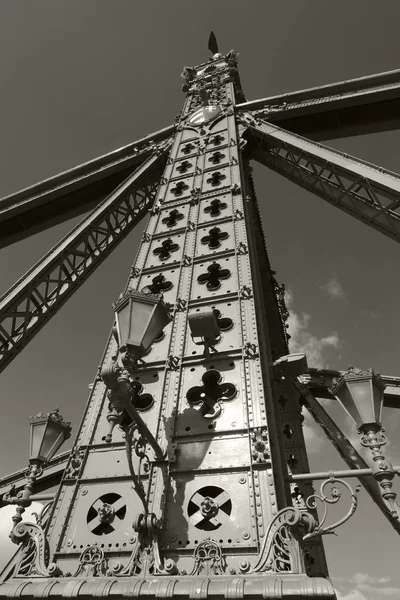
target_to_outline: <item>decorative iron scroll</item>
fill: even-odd
[[[106,575],[107,571],[107,560],[104,555],[104,551],[96,545],[92,545],[84,550],[80,555],[78,568],[73,577],[97,577]]]
[[[150,460],[146,451],[146,440],[142,433],[140,432],[136,423],[132,423],[124,427],[123,427],[125,434],[125,445],[128,465],[134,488],[142,503],[145,513],[148,514],[148,503],[142,480],[143,475],[149,472],[150,466]],[[138,473],[136,474],[134,470],[132,458],[132,449],[139,459]]]
[[[307,507],[314,510],[317,506],[317,501],[321,502],[324,506],[324,511],[322,517],[314,530],[306,534],[303,539],[307,540],[314,537],[330,533],[339,526],[345,523],[354,513],[358,504],[357,494],[361,486],[359,484],[354,491],[348,483],[341,479],[337,479],[332,477],[322,482],[320,486],[320,493],[311,495],[307,498],[306,503]],[[350,509],[342,518],[328,526],[324,527],[324,524],[328,515],[329,506],[338,503],[342,496],[341,492],[335,484],[343,485],[349,493],[351,501]],[[328,495],[324,492],[328,484],[333,484]]]
[[[301,511],[293,507],[288,507],[281,510],[274,518],[269,527],[263,543],[259,557],[256,563],[251,567],[251,572],[275,572],[306,573],[304,553],[302,546],[302,530],[311,533],[315,528],[317,524],[313,516],[308,511]]]
[[[20,552],[16,566],[14,570],[14,576],[45,577],[54,577],[62,574],[56,563],[48,563],[49,552],[48,551],[48,545],[45,534],[41,526],[37,524],[23,522],[14,527],[12,534],[14,543],[21,543]]]
[[[208,575],[222,575],[225,573],[226,565],[226,561],[221,548],[220,544],[211,538],[207,538],[202,542],[198,544],[194,552],[194,565],[192,570],[189,575],[191,576],[203,574]]]

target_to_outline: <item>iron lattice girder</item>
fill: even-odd
[[[313,193],[396,241],[400,242],[400,176],[396,174],[322,145],[305,139],[298,135],[285,131],[274,125],[260,121],[255,124],[254,119],[249,128],[254,142],[252,157],[307,190]],[[248,121],[253,118],[248,116]]]
[[[400,127],[400,69],[382,73],[293,92],[239,104],[235,108],[239,111],[252,111],[253,116],[265,118],[283,128],[308,137],[314,140],[330,139],[395,129]]]
[[[154,152],[157,143],[163,142],[173,134],[175,126],[170,126],[126,146],[78,166],[0,200],[0,248],[4,247],[73,217],[91,210],[120,184],[141,164]]]
[[[155,153],[95,209],[13,286],[0,300],[0,371],[6,367],[80,286],[87,278],[146,214],[153,203],[166,160],[167,146],[161,151]]]

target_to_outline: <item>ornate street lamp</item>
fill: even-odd
[[[110,401],[110,411],[106,418],[109,424],[109,431],[102,439],[107,443],[111,443],[114,426],[118,425],[124,430],[128,464],[134,487],[143,505],[145,517],[149,514],[147,499],[141,481],[141,466],[149,465],[149,459],[146,453],[146,442],[152,447],[157,459],[164,459],[165,453],[156,440],[139,414],[135,405],[138,397],[138,386],[132,375],[137,369],[138,360],[142,358],[167,324],[171,321],[167,305],[163,301],[162,295],[147,293],[129,289],[113,306],[116,318],[116,335],[122,367],[115,360],[109,365],[102,369],[101,376],[108,390],[108,397]],[[134,473],[132,457],[132,448],[140,458],[139,474]]]
[[[71,424],[64,421],[63,417],[59,414],[58,408],[48,414],[40,413],[35,416],[30,416],[30,454],[29,461],[31,465],[42,465],[52,459],[66,439],[70,438],[71,430]]]
[[[395,501],[396,493],[392,491],[392,483],[395,473],[393,467],[384,455],[381,448],[388,442],[381,424],[381,419],[385,385],[382,381],[380,375],[371,369],[365,370],[360,370],[350,367],[346,373],[341,377],[331,391],[337,398],[355,424],[360,435],[360,444],[370,449],[373,458],[372,473],[380,486],[381,495],[388,504],[393,517],[399,520],[400,516],[397,510]]]
[[[5,504],[10,504],[17,505],[16,513],[12,518],[14,525],[10,537],[15,543],[19,543],[21,539],[14,536],[14,532],[19,524],[22,520],[22,515],[26,507],[30,506],[33,488],[37,478],[41,476],[43,464],[52,459],[66,439],[70,438],[71,430],[71,426],[70,422],[66,422],[60,414],[58,408],[48,413],[40,413],[35,416],[30,416],[30,442],[29,469],[27,473],[27,482],[22,492],[15,496],[15,488],[11,489],[9,494],[4,495],[2,501]]]
[[[122,367],[115,361],[101,371],[101,375],[109,392],[111,411],[107,417],[110,427],[108,434],[103,439],[109,444],[112,440],[112,432],[116,424],[121,424],[126,412],[140,430],[142,434],[153,448],[158,458],[163,457],[164,453],[139,415],[135,407],[135,402],[137,395],[137,387],[132,377],[137,368],[137,363],[146,353],[152,344],[171,320],[168,307],[163,301],[162,295],[141,292],[130,289],[112,306],[116,317],[116,328],[117,340],[122,363]]]
[[[381,420],[385,386],[379,374],[374,372],[373,369],[361,370],[349,367],[348,371],[340,378],[335,386],[331,390],[353,421],[358,429],[373,424],[381,428]]]
[[[164,328],[171,320],[167,307],[164,303],[161,295],[140,292],[129,289],[113,306],[116,318],[116,326],[119,348],[125,353],[123,357],[130,367],[135,368],[136,361],[144,356],[152,344]]]

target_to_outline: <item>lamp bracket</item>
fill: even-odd
[[[308,496],[305,502],[308,509],[316,510],[318,501],[324,505],[323,514],[315,528],[304,536],[303,539],[306,540],[322,535],[332,533],[338,527],[346,522],[354,513],[358,504],[357,495],[362,485],[357,485],[354,491],[348,482],[332,476],[322,482],[320,486],[320,494],[316,493]],[[342,497],[342,493],[338,486],[342,486],[348,492],[350,500],[350,506],[346,514],[340,519],[329,525],[324,526],[328,515],[330,505],[337,504]],[[329,492],[325,493],[328,485],[331,485]]]
[[[24,522],[16,525],[13,529],[10,535],[12,541],[20,546],[19,552],[16,556],[16,565],[14,571],[14,576],[45,577],[55,577],[63,574],[55,563],[48,563],[48,543],[43,529],[39,524]]]
[[[289,571],[293,573],[306,573],[306,567],[305,554],[302,542],[306,537],[314,531],[317,526],[317,522],[311,513],[306,510],[300,510],[297,506],[287,507],[278,512],[270,524],[265,536],[257,561],[251,567],[249,564],[241,566],[241,572],[248,570],[252,573]]]

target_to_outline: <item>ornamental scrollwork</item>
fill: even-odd
[[[14,527],[12,533],[12,539],[14,543],[21,544],[19,552],[17,556],[17,563],[14,572],[14,576],[45,577],[55,577],[61,575],[59,567],[54,563],[48,563],[49,553],[47,540],[44,532],[41,526],[33,523],[21,522]]]
[[[313,531],[308,532],[303,539],[307,540],[314,537],[330,533],[335,529],[346,522],[354,513],[358,504],[357,494],[361,486],[359,484],[354,490],[346,481],[332,477],[322,482],[320,488],[320,493],[310,495],[305,502],[308,508],[315,510],[318,502],[324,505],[323,514]],[[347,491],[350,497],[350,507],[347,513],[340,519],[330,525],[324,526],[327,518],[330,505],[337,504],[342,497],[342,493],[337,485],[343,486]],[[328,493],[325,492],[329,483],[331,487]]]
[[[211,538],[207,538],[196,546],[194,553],[194,563],[192,571],[189,574],[190,576],[203,574],[206,575],[224,575],[226,568],[226,561],[221,548],[220,544]]]
[[[106,575],[107,571],[107,560],[105,557],[104,552],[98,545],[92,545],[85,549],[80,555],[78,568],[73,577],[79,577],[83,578],[90,577],[98,577]]]
[[[258,560],[251,568],[251,572],[255,573],[260,572],[287,572],[300,574],[306,572],[304,553],[302,546],[302,534],[305,530],[307,534],[311,533],[316,528],[316,522],[313,516],[307,511],[301,511],[293,507],[288,507],[281,510],[275,517],[270,524],[262,546]]]

